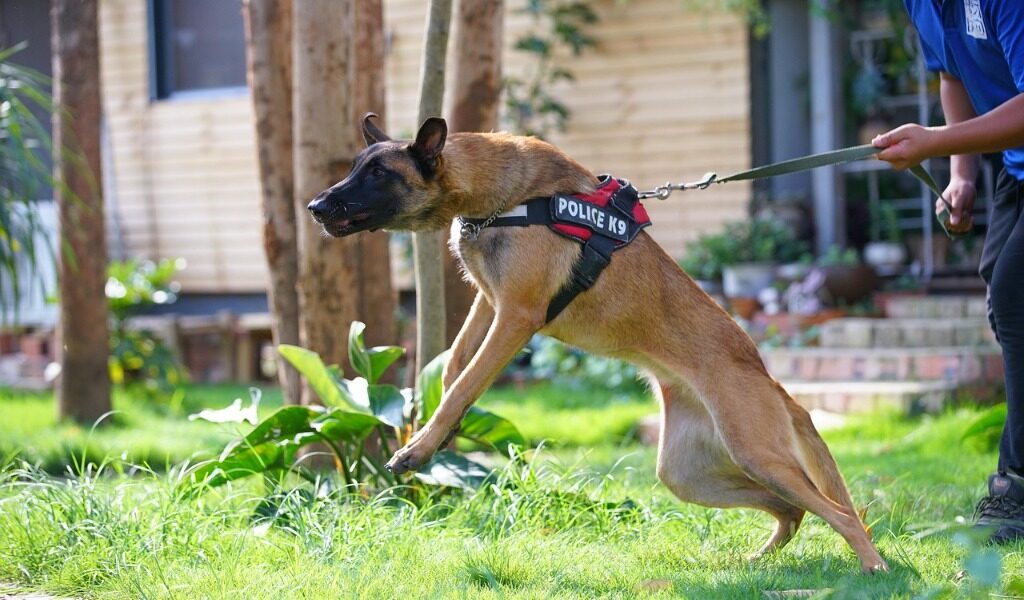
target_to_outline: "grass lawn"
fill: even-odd
[[[637,417],[655,410],[650,399],[543,386],[493,391],[481,402],[519,425],[529,440],[551,440],[529,463],[502,467],[497,483],[472,494],[446,492],[420,508],[384,496],[345,501],[330,495],[312,501],[295,492],[280,500],[274,521],[258,515],[267,491],[258,481],[247,481],[192,497],[177,488],[179,472],[173,465],[195,454],[209,456],[234,434],[231,428],[189,421],[118,398],[118,422],[94,433],[54,423],[49,396],[0,394],[0,459],[15,454],[52,472],[61,470],[70,451],[115,458],[105,473],[60,477],[14,463],[0,470],[0,580],[24,588],[92,598],[577,598],[612,597],[765,598],[765,591],[818,590],[817,597],[958,597],[1024,593],[1024,545],[994,550],[978,546],[955,525],[959,516],[969,516],[996,455],[963,447],[959,437],[975,412],[964,410],[914,420],[886,414],[860,418],[825,434],[860,506],[865,506],[875,539],[894,572],[863,576],[851,549],[817,517],[808,517],[795,540],[779,554],[753,564],[744,559],[769,536],[773,520],[756,511],[707,509],[679,503],[654,479],[655,450],[638,445],[629,434]],[[187,410],[227,404],[245,388],[193,388],[186,397]],[[150,460],[158,471],[122,469],[121,454],[134,460]],[[280,402],[270,394],[265,409]]]

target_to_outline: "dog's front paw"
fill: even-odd
[[[395,474],[402,474],[411,471],[417,470],[430,459],[432,452],[421,452],[413,446],[407,446],[397,451],[384,467]]]
[[[879,561],[872,564],[866,564],[862,565],[862,571],[866,574],[889,573],[890,568],[886,561],[880,558]]]

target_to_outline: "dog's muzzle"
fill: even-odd
[[[365,230],[376,230],[386,225],[389,220],[394,216],[395,211],[390,209],[383,210],[353,203],[346,203],[341,201],[328,192],[324,192],[306,206],[315,221],[323,226],[324,231],[335,237],[341,237]]]

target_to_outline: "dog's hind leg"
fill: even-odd
[[[838,498],[829,498],[814,483],[815,470],[822,467],[820,461],[811,468],[805,455],[806,441],[798,437],[807,433],[797,429],[783,392],[772,379],[762,372],[739,371],[726,378],[718,378],[703,391],[716,428],[731,458],[745,474],[791,505],[819,515],[848,542],[859,558],[864,572],[888,570],[888,566],[878,553],[852,505],[847,505],[848,493]]]
[[[653,386],[661,398],[662,420],[657,469],[659,478],[680,500],[713,507],[746,507],[759,509],[769,513],[778,521],[773,536],[750,558],[755,559],[782,547],[792,539],[802,520],[805,511],[787,502],[747,476],[733,461],[716,430],[711,416],[689,387],[683,384]]]

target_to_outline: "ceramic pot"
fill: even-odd
[[[756,298],[761,290],[772,285],[775,275],[775,265],[768,263],[745,263],[723,267],[723,294],[729,298]]]

